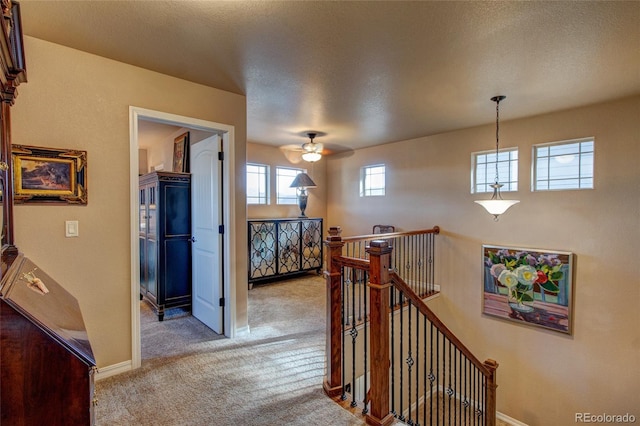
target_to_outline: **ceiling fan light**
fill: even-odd
[[[304,161],[311,162],[315,162],[320,160],[322,156],[320,153],[316,152],[306,152],[302,154],[302,158]]]
[[[321,153],[323,149],[323,144],[321,143],[309,142],[302,145],[303,150],[307,152],[314,152]]]

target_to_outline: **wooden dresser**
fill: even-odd
[[[19,254],[13,261],[2,281],[0,289],[0,380],[1,410],[0,423],[10,425],[94,425],[94,419],[94,376],[96,364],[77,300],[30,260]],[[42,281],[49,293],[33,289],[28,285],[34,276]]]
[[[13,179],[11,155],[11,108],[16,98],[18,86],[26,81],[26,72],[19,3],[14,1],[0,0],[2,15],[0,22],[0,425],[17,426],[94,425],[94,376],[96,365],[77,300],[60,285],[20,252],[14,242],[13,215]],[[47,292],[31,289],[41,281],[46,286]]]

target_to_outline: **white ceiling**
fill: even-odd
[[[276,145],[306,143],[305,131],[314,130],[327,134],[315,140],[331,148],[351,149],[413,138],[495,121],[495,105],[489,99],[496,94],[507,95],[500,112],[502,120],[540,114],[640,93],[640,1],[558,1],[554,2],[492,1],[413,1],[342,2],[338,1],[53,1],[21,0],[24,34],[177,77],[247,96],[248,141]]]

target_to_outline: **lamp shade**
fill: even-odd
[[[313,181],[306,173],[302,172],[297,175],[293,181],[290,186],[292,188],[314,188],[318,186],[313,182]]]
[[[508,210],[512,206],[520,202],[517,200],[511,200],[493,199],[488,200],[476,200],[475,202],[479,204],[485,208],[487,212],[497,217],[498,215],[502,214]]]

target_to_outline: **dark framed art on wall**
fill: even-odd
[[[189,147],[190,143],[189,132],[187,132],[179,136],[174,139],[173,163],[172,172],[189,173]]]
[[[19,204],[30,203],[53,204],[69,204],[86,205],[88,201],[87,194],[87,152],[83,151],[70,149],[50,148],[21,145],[12,145],[14,180],[14,203]]]

